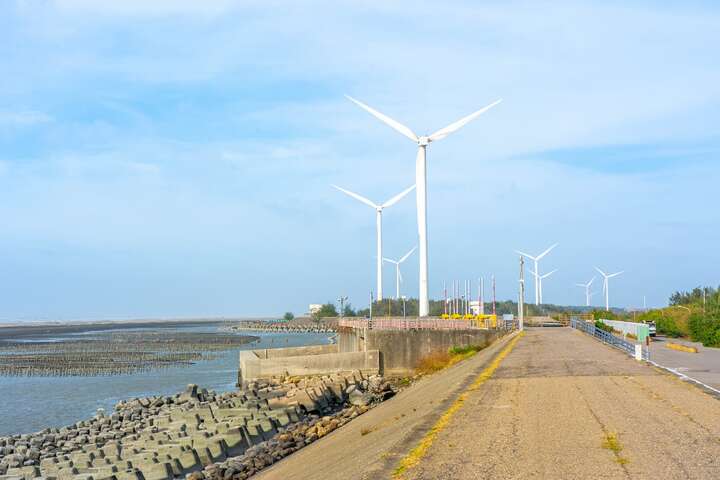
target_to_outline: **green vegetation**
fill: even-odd
[[[330,302],[326,302],[328,303],[323,304],[321,308],[316,312],[312,316],[313,320],[317,321],[322,318],[329,317],[337,317],[338,313],[336,308],[334,304]]]
[[[700,342],[707,347],[720,347],[720,315],[714,314],[693,313],[690,316],[688,323],[689,332],[692,340]]]
[[[606,332],[611,333],[613,332],[613,328],[610,326],[606,324],[601,320],[595,320],[595,327]]]
[[[286,321],[290,321],[294,319],[294,314],[291,312],[286,312],[283,317],[284,320]]]
[[[628,459],[621,456],[620,453],[623,450],[623,446],[619,443],[618,437],[616,433],[606,433],[602,443],[602,447],[611,451],[615,456],[616,462],[623,465],[628,463]]]
[[[672,312],[676,309],[660,309],[658,310],[651,310],[640,315],[637,319],[637,321],[646,323],[649,322],[655,322],[657,333],[673,338],[681,337],[687,334],[687,330],[683,331],[678,325],[678,321],[675,316],[678,316],[678,312]],[[686,326],[686,321],[681,323]]]
[[[597,321],[602,319],[611,320],[618,320],[618,315],[611,311],[601,310],[596,309],[589,312],[593,315],[593,319]]]

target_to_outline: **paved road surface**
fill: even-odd
[[[651,360],[669,368],[675,369],[684,374],[717,389],[720,389],[720,348],[708,348],[697,342],[678,339],[669,339],[659,335],[651,345]],[[670,349],[666,347],[666,342],[673,342],[698,348],[698,353],[689,353]]]
[[[489,380],[467,394],[466,399],[434,441],[427,454],[402,477],[412,479],[515,479],[526,478],[583,479],[587,478],[626,479],[720,478],[720,401],[690,385],[647,366],[576,331],[564,328],[528,330]],[[393,470],[488,363],[489,359],[504,345],[498,344],[452,369],[428,379],[263,473],[261,479],[322,479],[391,478]]]

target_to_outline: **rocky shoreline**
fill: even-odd
[[[269,465],[338,428],[395,393],[396,389],[380,376],[365,377],[359,372],[345,374],[304,378],[294,377],[251,382],[242,390],[220,394],[190,385],[184,392],[171,396],[148,397],[118,403],[109,415],[101,411],[92,418],[67,427],[46,429],[37,433],[0,437],[0,480],[14,480],[38,478],[65,480],[168,480],[186,477],[196,480],[236,480],[248,478]]]

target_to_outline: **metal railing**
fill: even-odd
[[[602,329],[596,327],[594,322],[589,322],[575,317],[571,317],[570,322],[571,327],[592,336],[601,341],[628,354],[635,358],[636,343],[628,341]],[[642,360],[649,360],[649,347],[642,345]]]

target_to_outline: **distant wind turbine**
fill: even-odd
[[[547,278],[559,270],[556,269],[543,275],[538,275],[535,271],[531,270],[531,272],[536,279],[537,283],[538,283],[539,293],[539,304],[543,304],[543,297],[542,280],[546,278]]]
[[[625,272],[621,271],[611,274],[607,274],[597,267],[594,268],[602,275],[604,279],[603,284],[603,290],[605,294],[605,301],[606,311],[609,311],[609,279],[617,276]]]
[[[430,135],[416,135],[412,130],[380,112],[351,97],[345,96],[351,101],[384,123],[408,138],[418,145],[416,160],[416,191],[419,255],[419,317],[427,317],[429,313],[428,278],[428,251],[427,228],[427,185],[426,148],[430,143],[444,138],[462,127],[502,101],[498,100],[483,108],[454,122]]]
[[[377,245],[377,297],[377,301],[381,301],[383,298],[382,284],[383,286],[382,275],[382,210],[395,204],[415,188],[414,185],[410,187],[381,204],[377,204],[364,197],[335,185],[331,185],[336,189],[375,209],[376,213]]]
[[[577,283],[576,286],[585,288],[586,304],[586,306],[590,306],[590,299],[592,295],[590,288],[595,279],[595,277],[593,277],[589,282],[585,284],[581,283]]]
[[[400,283],[403,281],[400,269],[400,265],[417,249],[417,245],[408,252],[402,257],[398,260],[395,260],[387,258],[383,258],[383,260],[393,264],[396,266],[396,299],[400,299]]]
[[[539,272],[539,260],[540,260],[556,247],[559,245],[556,243],[550,247],[543,252],[536,256],[532,256],[526,253],[516,250],[516,254],[517,253],[528,258],[529,259],[534,261],[535,272]],[[540,277],[536,274],[534,274],[535,280],[535,304],[538,305],[542,302],[541,296],[541,292]]]

